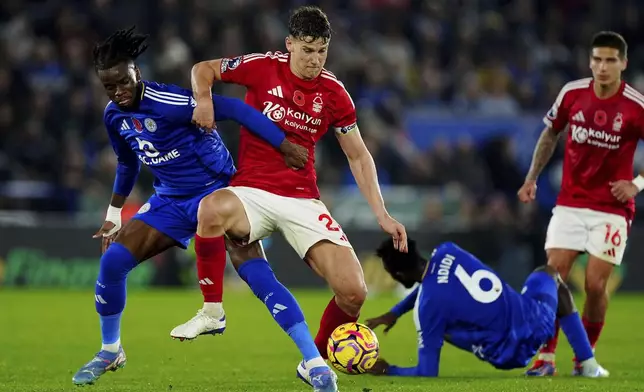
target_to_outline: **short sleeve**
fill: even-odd
[[[333,82],[337,83],[337,92],[336,96],[332,122],[331,124],[337,133],[342,134],[347,134],[357,129],[357,117],[354,103],[349,93],[341,82],[334,78]]]
[[[570,95],[570,90],[566,85],[561,90],[552,106],[543,119],[545,125],[557,132],[563,131],[567,124],[569,116]]]
[[[269,52],[265,54],[257,53],[247,54],[231,58],[222,58],[220,72],[221,80],[228,83],[232,83],[242,85],[248,88],[253,86],[263,78],[266,69],[270,64],[272,54]]]

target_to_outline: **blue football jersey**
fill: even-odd
[[[419,349],[419,365],[414,368],[393,367],[390,372],[395,375],[437,376],[441,348],[445,341],[459,348],[471,352],[481,359],[500,369],[508,369],[524,366],[548,336],[543,333],[544,329],[534,327],[543,325],[542,320],[547,312],[547,322],[554,323],[554,314],[551,307],[541,306],[534,298],[521,295],[500,279],[494,271],[471,254],[452,243],[444,243],[436,248],[429,261],[422,281],[414,293],[391,310],[399,316],[412,306],[411,299],[416,298],[413,306],[414,320],[418,335]],[[549,275],[543,275],[550,279],[554,287],[554,281]]]
[[[132,110],[123,109],[111,101],[106,107],[104,113],[104,122],[120,164],[130,167],[136,166],[137,170],[141,163],[149,167],[155,178],[154,187],[158,195],[176,196],[199,194],[216,185],[226,184],[235,171],[233,159],[217,132],[207,133],[191,123],[192,115],[196,104],[191,91],[175,86],[143,81],[139,106]],[[227,120],[226,116],[218,110],[221,105],[217,105],[217,100],[226,98],[213,96],[216,110],[216,120]]]

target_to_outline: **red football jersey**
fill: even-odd
[[[624,82],[616,94],[606,99],[600,99],[594,94],[592,77],[567,83],[563,87],[551,109],[544,118],[544,123],[559,133],[569,126],[564,159],[561,189],[557,201],[557,205],[581,208],[622,215],[630,221],[634,217],[635,205],[634,200],[630,200],[626,203],[619,202],[611,193],[610,182],[620,180],[632,180],[634,176],[633,164],[635,151],[639,140],[644,136],[644,96]]]
[[[261,189],[283,196],[299,198],[319,198],[319,190],[316,183],[315,160],[315,144],[327,131],[329,127],[334,127],[337,133],[348,133],[356,128],[356,114],[353,101],[341,82],[329,71],[323,70],[319,76],[312,80],[302,80],[292,73],[289,66],[289,55],[278,52],[262,54],[250,54],[230,59],[222,59],[221,68],[221,79],[226,82],[236,83],[247,87],[245,102],[259,110],[282,129],[286,133],[288,140],[306,147],[309,153],[309,159],[304,169],[294,170],[287,167],[280,152],[242,126],[241,130],[238,169],[231,182],[235,186],[247,186]]]

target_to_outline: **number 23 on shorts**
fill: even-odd
[[[329,214],[323,213],[318,216],[318,221],[322,222],[325,226],[328,231],[334,232],[338,232],[342,233],[341,240],[345,241],[349,241],[348,240],[346,236],[342,231],[341,226],[336,222],[333,219]]]

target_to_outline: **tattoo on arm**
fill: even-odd
[[[549,161],[555,151],[560,134],[555,131],[551,128],[547,127],[542,132],[534,150],[532,161],[526,180],[535,181]]]

